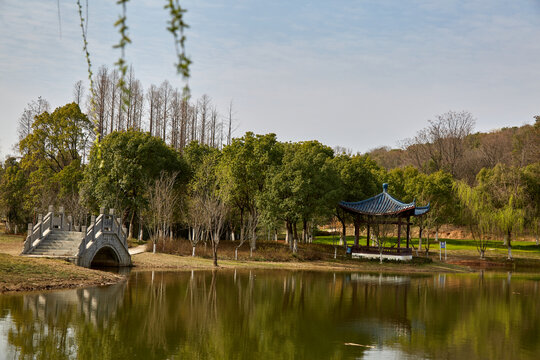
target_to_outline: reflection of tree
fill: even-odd
[[[344,343],[373,346],[392,347],[413,357],[446,358],[496,358],[534,354],[540,351],[537,335],[540,331],[540,311],[537,282],[484,275],[479,277],[450,275],[415,277],[380,275],[277,271],[238,271],[234,274],[229,271],[156,273],[135,273],[129,282],[118,288],[113,287],[36,295],[0,296],[0,309],[9,309],[0,315],[0,323],[7,321],[9,349],[8,357],[105,359],[116,358],[155,359],[168,358],[231,358],[243,359],[306,358],[347,358],[362,357],[367,348],[362,346],[345,346]]]

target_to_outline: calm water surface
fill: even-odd
[[[423,276],[277,271],[232,271],[202,272],[134,272],[127,283],[104,287],[41,293],[6,295],[0,296],[0,358],[89,359],[350,359],[356,358],[529,359],[540,359],[540,278],[505,274],[430,275]]]

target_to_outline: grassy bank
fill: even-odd
[[[514,242],[513,249],[514,261],[506,261],[506,249],[501,242],[494,241],[488,244],[485,260],[480,260],[473,240],[447,240],[447,261],[439,262],[438,243],[432,242],[430,253],[427,257],[422,253],[410,263],[385,262],[381,264],[376,260],[353,260],[346,256],[344,247],[332,245],[336,238],[329,236],[320,236],[311,244],[299,244],[298,254],[292,254],[288,246],[281,241],[259,241],[255,250],[251,253],[247,242],[238,249],[238,260],[235,260],[235,251],[239,242],[223,241],[220,245],[218,254],[220,269],[270,269],[352,271],[404,273],[466,272],[480,269],[540,271],[540,248],[533,242]],[[0,292],[54,289],[105,284],[121,281],[122,277],[110,273],[78,267],[61,260],[22,257],[18,256],[22,250],[23,236],[17,236],[0,234]],[[134,265],[138,270],[159,269],[175,270],[213,269],[211,247],[200,244],[196,249],[197,257],[191,257],[192,248],[187,240],[176,240],[158,244],[158,254],[144,253],[132,256]],[[413,239],[413,244],[418,247],[418,239]],[[348,236],[348,242],[352,244],[353,238]]]
[[[94,270],[79,267],[61,260],[23,257],[0,253],[0,293],[12,291],[30,291],[80,287],[115,283],[122,280],[123,277],[110,273]]]
[[[22,251],[24,236],[18,235],[7,235],[2,233],[0,236],[0,293],[14,291],[32,291],[92,286],[97,285],[115,283],[124,279],[122,276],[117,275],[106,272],[82,268],[74,265],[63,260],[59,260],[18,256]]]
[[[285,261],[240,260],[220,259],[218,262],[220,269],[275,269],[298,270],[327,271],[354,271],[377,272],[400,273],[425,273],[448,272],[466,272],[471,271],[467,268],[462,266],[452,264],[438,263],[420,264],[415,262],[409,263],[397,263],[393,262],[380,264],[376,261],[341,260]],[[159,253],[154,254],[148,252],[132,256],[133,262],[136,270],[206,270],[215,269],[211,258],[183,256],[169,254]]]
[[[492,240],[487,242],[487,247],[484,260],[481,260],[477,249],[474,240],[470,239],[439,239],[446,242],[447,263],[467,266],[476,269],[513,270],[540,271],[540,246],[533,241],[525,241],[521,240],[512,242],[512,254],[514,259],[510,261],[507,259],[508,251],[506,246],[499,240]],[[439,243],[430,238],[430,247],[428,257],[435,261],[439,261]],[[329,245],[337,244],[339,239],[335,236],[318,236],[314,242],[318,244]],[[422,251],[417,252],[422,256],[426,256],[426,238],[423,239]],[[419,238],[412,238],[411,243],[418,250]],[[354,244],[354,236],[347,236],[347,244]],[[366,242],[366,237],[362,236],[359,241],[363,246]],[[441,254],[444,260],[444,249]],[[395,243],[397,239],[391,240]]]

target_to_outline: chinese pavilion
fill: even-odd
[[[416,205],[416,201],[409,203],[404,203],[391,196],[388,192],[388,183],[383,184],[383,192],[373,197],[357,202],[347,202],[341,201],[338,205],[340,208],[352,215],[354,220],[355,234],[355,242],[351,250],[353,257],[368,257],[366,258],[378,257],[381,249],[377,247],[370,246],[370,230],[373,225],[384,224],[392,224],[397,225],[397,246],[387,247],[382,248],[383,257],[391,259],[402,260],[408,260],[412,259],[412,251],[410,247],[410,218],[426,214],[430,209],[430,205],[420,207]],[[359,233],[361,225],[366,225],[367,229],[367,239],[366,246],[359,245]],[[406,226],[406,246],[402,247],[401,238],[402,226]]]

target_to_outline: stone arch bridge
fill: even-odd
[[[65,259],[83,267],[100,266],[131,266],[131,259],[127,245],[126,232],[122,227],[120,218],[115,217],[114,209],[110,209],[107,215],[104,208],[100,208],[100,214],[97,218],[92,214],[89,226],[74,226],[71,216],[65,216],[63,207],[56,213],[53,206],[49,206],[48,212],[45,216],[39,215],[36,224],[28,224],[28,235],[24,243],[22,255],[30,256],[60,258]]]

